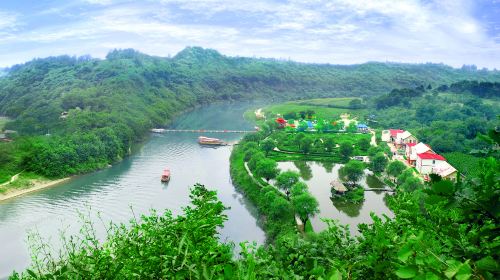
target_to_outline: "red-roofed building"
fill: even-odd
[[[285,119],[281,118],[277,118],[276,121],[279,125],[280,128],[284,128],[286,126],[287,122]]]
[[[416,167],[417,170],[420,174],[427,175],[433,172],[434,169],[438,169],[442,166],[446,164],[446,159],[442,156],[432,152],[433,151],[428,151],[426,152],[417,154]]]
[[[399,133],[403,133],[404,131],[405,130],[395,129],[391,129],[389,130],[390,136],[390,142],[395,142],[397,138],[397,134]]]
[[[409,163],[411,164],[411,151],[413,147],[417,145],[417,143],[407,143],[405,147],[405,155],[408,162]]]

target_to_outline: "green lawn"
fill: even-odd
[[[361,98],[349,97],[344,97],[342,98],[323,98],[304,100],[297,101],[291,102],[289,103],[300,105],[309,105],[328,106],[342,108],[350,108],[349,103],[353,100],[357,99],[361,100]]]
[[[481,158],[466,154],[459,152],[452,152],[450,153],[446,153],[442,155],[447,159],[447,161],[460,172],[466,176],[470,176],[475,177],[479,175],[480,169],[480,165],[479,165]]]
[[[362,109],[334,108],[330,107],[326,107],[318,103],[324,102],[326,104],[330,103],[333,104],[333,98],[328,98],[323,100],[321,99],[316,99],[296,101],[289,102],[281,104],[273,105],[264,108],[264,111],[274,114],[280,114],[282,115],[291,112],[298,112],[311,110],[315,112],[315,116],[318,118],[333,120],[339,119],[340,115],[344,113],[348,113],[351,114],[351,117],[358,117],[359,120],[363,116],[365,111]],[[337,104],[344,104],[349,102],[352,98],[340,98]]]

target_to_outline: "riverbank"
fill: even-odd
[[[67,177],[60,179],[53,180],[43,179],[26,179],[22,181],[24,182],[19,183],[15,181],[5,186],[9,189],[4,193],[0,194],[0,202],[8,200],[13,198],[44,189],[56,186],[63,183],[68,181],[75,176]],[[16,187],[8,187],[12,184],[16,184]]]

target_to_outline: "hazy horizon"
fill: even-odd
[[[132,48],[148,55],[165,57],[174,55],[187,46],[198,46],[216,50],[225,55],[232,56],[284,59],[298,62],[348,65],[369,62],[419,63],[441,63],[457,68],[463,65],[475,65],[479,68],[500,69],[500,19],[496,18],[500,11],[499,0],[420,1],[416,0],[398,1],[347,1],[343,0],[321,1],[270,1],[256,0],[251,3],[244,1],[200,0],[190,1],[168,0],[152,0],[137,2],[125,0],[73,0],[62,3],[50,0],[35,2],[20,0],[0,3],[0,67],[8,67],[38,58],[63,55],[77,56],[88,55],[97,58],[104,58],[106,54],[114,49]]]

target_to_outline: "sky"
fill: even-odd
[[[431,62],[460,67],[464,64],[474,64],[481,68],[500,69],[500,0],[327,0],[277,1],[251,0],[147,0],[138,1],[116,0],[1,0],[0,5],[0,68],[43,57],[61,55],[89,55],[102,58],[112,49],[133,48],[150,55],[172,56],[187,46],[198,46],[215,49],[223,54],[233,56],[268,57],[306,62],[340,64],[352,64],[370,61],[381,61],[421,63]]]

